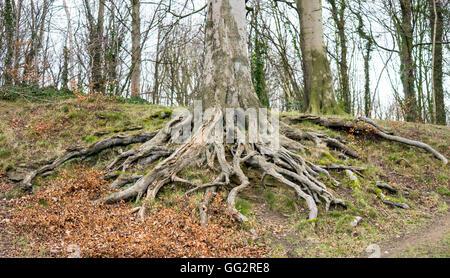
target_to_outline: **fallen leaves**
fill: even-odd
[[[16,209],[12,213],[10,226],[20,233],[32,234],[33,250],[51,250],[51,256],[66,257],[70,255],[67,251],[68,246],[80,246],[81,257],[262,257],[266,252],[264,246],[257,247],[248,243],[246,239],[250,237],[249,233],[236,228],[220,196],[216,197],[209,208],[210,224],[205,227],[200,226],[196,205],[189,199],[181,200],[171,207],[161,202],[153,205],[144,221],[136,221],[130,211],[130,204],[124,202],[113,205],[96,204],[92,201],[106,193],[109,185],[102,179],[104,173],[91,169],[79,168],[73,172],[64,171],[61,176],[34,194],[14,200]]]

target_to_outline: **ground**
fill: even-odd
[[[151,213],[144,223],[137,222],[129,210],[138,205],[132,201],[111,205],[94,206],[91,200],[110,191],[109,182],[103,179],[104,168],[120,150],[125,151],[134,146],[117,147],[81,161],[77,159],[69,161],[49,175],[35,179],[33,195],[21,193],[18,182],[26,171],[62,154],[67,147],[86,146],[119,132],[134,133],[159,129],[167,122],[173,108],[150,105],[141,101],[127,102],[119,99],[101,98],[88,99],[68,94],[58,97],[2,99],[0,106],[0,257],[66,257],[72,253],[66,249],[71,243],[80,246],[81,256],[144,257],[220,256],[245,257],[367,257],[366,248],[373,243],[380,246],[382,256],[403,257],[446,257],[450,256],[449,237],[450,170],[438,160],[423,150],[367,136],[363,137],[325,128],[306,122],[296,125],[305,130],[316,131],[344,139],[348,145],[357,150],[362,158],[342,160],[336,151],[317,152],[316,147],[305,142],[309,160],[318,164],[328,165],[336,162],[365,168],[359,177],[360,188],[352,187],[349,179],[343,172],[331,171],[332,175],[342,183],[338,188],[327,184],[334,193],[348,204],[347,210],[335,209],[326,213],[323,205],[319,206],[319,216],[313,225],[307,218],[308,212],[304,201],[298,200],[293,192],[267,177],[263,188],[259,176],[249,171],[251,186],[242,193],[237,201],[237,208],[250,219],[250,224],[243,226],[228,216],[219,197],[212,210],[209,229],[199,226],[196,204],[202,197],[202,192],[195,193],[187,200],[179,200],[187,186],[175,183],[160,192]],[[446,127],[413,123],[378,121],[380,125],[404,137],[425,142],[449,158],[450,154],[450,128]],[[383,181],[397,188],[399,193],[389,196],[409,205],[410,209],[393,208],[381,202],[375,190],[375,181]],[[211,177],[206,170],[190,168],[183,171],[182,177],[194,181],[207,182]],[[350,225],[357,215],[363,219],[355,226]],[[136,130],[128,131],[133,126]]]

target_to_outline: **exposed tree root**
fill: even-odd
[[[85,158],[93,155],[98,153],[103,150],[114,147],[119,146],[124,146],[132,144],[145,142],[153,138],[153,137],[159,133],[157,131],[153,132],[144,132],[136,134],[120,134],[109,137],[102,140],[87,147],[79,147],[68,149],[64,155],[56,159],[50,163],[39,168],[31,172],[26,176],[22,182],[22,188],[25,190],[30,190],[32,187],[32,183],[33,179],[37,176],[53,170],[58,167],[65,162],[71,159],[80,157],[81,158]]]
[[[393,141],[421,148],[433,154],[437,158],[443,161],[444,165],[448,164],[448,160],[440,153],[435,150],[430,146],[422,142],[417,141],[408,139],[398,136],[392,135],[392,132],[387,132],[374,122],[372,120],[362,117],[356,118],[355,120],[351,121],[343,119],[333,118],[328,119],[323,117],[311,115],[301,115],[303,116],[286,117],[289,121],[294,122],[308,121],[313,122],[322,126],[329,128],[340,129],[344,129],[350,132],[354,133],[358,133],[365,134],[370,133],[378,136],[387,140]]]
[[[280,146],[276,148],[263,140],[253,143],[243,142],[236,140],[231,144],[220,143],[217,136],[224,136],[220,132],[223,115],[220,109],[214,109],[209,119],[204,121],[184,143],[178,143],[177,139],[181,138],[183,127],[192,126],[192,117],[188,114],[181,114],[175,117],[162,129],[154,133],[143,133],[135,135],[117,135],[103,140],[89,147],[72,150],[63,156],[27,176],[27,184],[31,185],[31,180],[37,175],[52,170],[71,158],[89,156],[107,148],[139,142],[145,142],[138,147],[122,153],[106,167],[110,172],[104,178],[115,179],[111,184],[111,188],[119,189],[131,182],[131,186],[99,199],[95,202],[112,203],[132,198],[143,199],[142,205],[132,210],[141,218],[145,216],[145,211],[150,207],[161,188],[168,183],[181,183],[191,187],[184,193],[187,195],[199,190],[205,190],[204,197],[199,206],[201,224],[206,224],[208,217],[208,206],[217,191],[229,188],[227,203],[229,211],[238,222],[245,222],[249,219],[236,209],[236,201],[240,193],[250,186],[250,181],[246,173],[248,167],[261,173],[261,182],[264,186],[264,178],[269,175],[277,181],[277,185],[284,185],[293,190],[299,198],[305,200],[309,211],[308,219],[313,220],[318,217],[318,205],[325,203],[325,212],[333,205],[346,206],[344,202],[335,196],[325,185],[326,181],[338,187],[340,183],[330,175],[329,170],[343,170],[350,173],[357,179],[353,172],[360,175],[364,168],[341,165],[317,165],[305,159],[302,141],[309,140],[320,146],[328,146],[353,157],[358,157],[356,151],[346,146],[343,140],[330,137],[319,133],[307,132],[282,124],[279,138]],[[183,169],[191,166],[207,168],[216,176],[209,182],[200,184],[178,176]],[[131,166],[146,170],[151,163],[160,159],[164,159],[146,174],[124,174]],[[378,193],[384,203],[406,208],[406,204],[396,202]],[[235,128],[236,138],[245,138],[246,134]],[[320,117],[311,118],[307,120],[324,121]],[[323,122],[329,126],[342,126],[342,124],[329,124]]]
[[[224,145],[215,141],[208,143],[208,139],[217,135],[214,130],[223,116],[220,110],[216,109],[210,120],[204,123],[187,142],[178,146],[173,153],[161,162],[147,174],[139,178],[133,186],[100,199],[99,202],[111,203],[135,197],[138,201],[145,195],[144,201],[138,212],[139,217],[144,217],[146,209],[150,206],[160,189],[166,184],[172,182],[182,183],[192,187],[184,194],[186,195],[201,189],[206,189],[203,201],[199,204],[200,218],[202,224],[207,223],[207,215],[208,205],[217,190],[227,187],[232,187],[227,198],[228,208],[233,217],[240,222],[247,222],[247,217],[240,213],[235,207],[237,196],[251,184],[242,167],[244,165],[261,170],[264,176],[269,175],[276,179],[279,183],[291,188],[295,191],[300,198],[305,200],[309,209],[309,219],[314,220],[318,214],[317,204],[325,202],[327,211],[332,204],[345,206],[344,202],[333,195],[318,177],[323,172],[336,185],[340,184],[334,180],[325,168],[308,162],[300,155],[292,151],[303,151],[303,146],[297,139],[312,140],[318,144],[327,144],[331,138],[321,134],[303,133],[298,130],[285,128],[292,137],[280,135],[280,148],[276,149],[262,143],[237,143]],[[180,129],[181,125],[189,123],[191,119],[180,119],[170,122],[157,136],[137,149],[122,154],[107,168],[111,169],[116,168],[119,160],[126,159],[118,168],[127,166],[127,160],[132,162],[140,158],[153,155],[157,150],[158,145],[173,141],[173,130]],[[204,184],[199,184],[179,177],[178,173],[185,168],[196,164],[200,166],[206,166],[214,172],[219,172],[212,181]],[[340,142],[332,146],[340,148],[344,152],[356,155],[358,154]],[[113,183],[114,188],[128,182],[135,177],[126,178],[120,177]],[[235,183],[231,182],[231,177],[236,177]],[[245,136],[236,129],[238,135]]]

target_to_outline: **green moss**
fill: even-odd
[[[96,136],[91,135],[87,136],[82,136],[82,139],[88,143],[92,143],[96,141],[99,138]]]
[[[338,161],[337,159],[332,156],[329,152],[322,152],[322,154],[321,155],[326,158],[332,162],[337,163]]]
[[[77,110],[75,111],[70,111],[67,116],[68,116],[69,119],[83,119],[87,118],[89,114],[87,110]]]
[[[98,116],[105,118],[106,118],[109,120],[115,121],[119,120],[123,120],[125,117],[122,113],[114,111],[98,111],[100,112],[96,112],[95,115]]]
[[[437,178],[439,182],[443,183],[447,183],[447,185],[450,181],[450,180],[449,176],[445,173],[441,172],[442,173],[439,173]]]
[[[348,233],[352,232],[353,228],[350,226],[350,222],[354,219],[354,216],[349,215],[345,215],[345,216],[340,217],[335,227],[335,233],[341,234],[344,233]]]
[[[5,158],[10,156],[11,155],[11,151],[9,150],[0,150],[0,158]]]
[[[357,190],[361,189],[361,184],[359,180],[350,180],[348,184],[353,190]]]
[[[251,210],[252,208],[251,203],[247,200],[240,198],[238,198],[235,205],[237,210],[239,210],[239,212],[246,216],[248,216],[251,214]]]
[[[450,196],[450,190],[448,188],[440,186],[441,187],[437,187],[436,190],[440,195],[445,196]]]

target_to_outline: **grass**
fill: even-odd
[[[447,233],[442,240],[440,240],[437,242],[426,242],[417,247],[413,247],[405,251],[404,251],[394,257],[401,258],[450,258],[450,233]]]
[[[252,182],[252,188],[261,196],[271,211],[285,217],[288,234],[284,240],[274,240],[274,234],[269,232],[265,235],[271,242],[272,256],[287,256],[288,251],[303,257],[354,257],[363,254],[366,247],[373,243],[382,243],[398,235],[420,228],[436,215],[449,210],[445,200],[450,194],[448,185],[450,170],[429,154],[415,148],[382,140],[362,140],[348,136],[346,133],[328,129],[307,122],[297,125],[302,129],[324,133],[334,137],[342,137],[361,154],[361,159],[338,160],[336,151],[317,147],[305,141],[309,151],[309,159],[320,164],[342,163],[348,165],[364,167],[363,177],[358,176],[359,186],[351,186],[349,178],[342,172],[331,172],[334,178],[342,182],[340,187],[331,187],[324,176],[319,177],[333,194],[344,200],[348,206],[346,210],[334,208],[326,213],[324,204],[319,205],[319,217],[312,223],[306,220],[308,212],[304,201],[299,199],[293,191],[276,183],[274,179],[267,176],[265,181],[267,188],[260,187],[260,180]],[[46,102],[28,102],[22,97],[10,98],[12,93],[0,100],[0,170],[10,170],[20,164],[50,159],[63,153],[66,148],[77,145],[88,145],[108,136],[93,136],[96,131],[123,129],[132,126],[142,126],[144,131],[151,131],[162,127],[169,120],[162,115],[171,114],[172,108],[152,105],[138,99],[132,101],[118,100],[98,104],[78,102],[74,97],[57,97],[51,105]],[[431,125],[401,124],[385,121],[380,124],[402,136],[424,141],[435,146],[449,158],[448,145],[443,143],[450,138],[450,129]],[[382,203],[374,186],[374,181],[385,181],[399,189],[399,194],[384,194],[399,201],[406,202],[411,206],[410,210],[392,208]],[[183,170],[178,176],[199,183],[208,183],[214,178],[214,173],[205,169],[191,167]],[[165,186],[158,196],[157,201],[172,204],[188,187],[177,184]],[[236,202],[237,209],[246,216],[255,217],[256,202],[248,192],[242,192]],[[107,151],[82,162],[99,169],[115,156],[115,151]],[[7,192],[2,192],[2,197],[13,198],[22,196],[20,189],[16,188]],[[65,170],[74,168],[81,161],[75,160],[62,165]],[[362,221],[355,228],[349,225],[355,216],[362,216]],[[150,168],[145,170],[132,168],[124,174],[146,173]],[[32,208],[39,209],[46,206],[46,200],[41,200]],[[198,202],[203,198],[203,190],[194,194]],[[448,256],[448,251],[435,251],[437,256]],[[40,183],[55,176],[35,180]],[[423,251],[412,250],[411,256]],[[139,206],[137,202],[130,206]],[[134,146],[127,146],[124,151]]]
[[[445,196],[450,196],[450,191],[449,189],[445,187],[440,186],[436,188],[436,190],[440,195]]]

